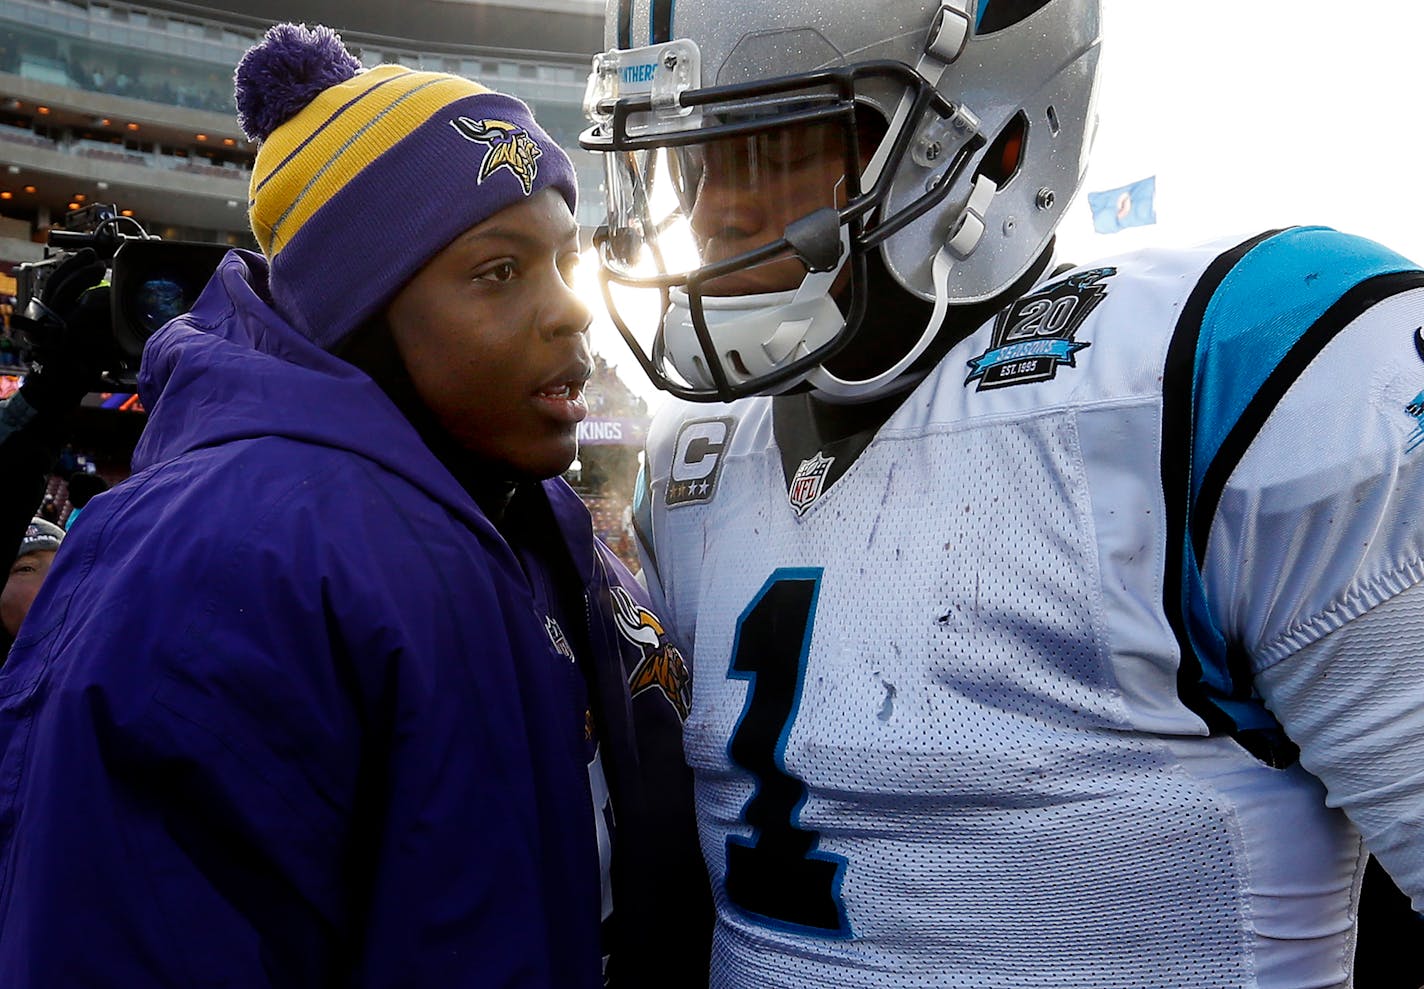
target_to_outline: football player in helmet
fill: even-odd
[[[1053,233],[1086,170],[1100,41],[1099,0],[699,0],[609,0],[605,51],[594,59],[582,145],[605,156],[608,218],[596,237],[607,303],[652,381],[675,396],[654,422],[636,513],[651,593],[694,661],[685,751],[695,772],[702,843],[717,900],[713,986],[1291,986],[1348,984],[1366,846],[1424,907],[1424,706],[1416,671],[1424,646],[1424,392],[1424,270],[1380,245],[1324,228],[1292,228],[1190,249],[1141,251],[1081,268],[1056,263]]]

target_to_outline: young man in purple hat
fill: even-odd
[[[230,252],[194,308],[149,340],[139,384],[151,420],[135,454],[135,476],[92,505],[39,598],[0,683],[0,985],[593,986],[695,982],[706,970],[695,949],[705,891],[680,879],[698,874],[676,729],[688,706],[686,668],[625,571],[594,538],[585,508],[557,476],[573,460],[590,364],[587,311],[568,285],[578,249],[573,168],[518,101],[461,78],[386,65],[364,72],[330,31],[281,24],[237,68],[237,100],[244,129],[260,143],[248,207],[262,253]],[[654,970],[683,958],[693,974]]]

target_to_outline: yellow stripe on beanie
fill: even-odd
[[[439,110],[455,100],[491,91],[486,87],[458,76],[414,71],[389,64],[361,73],[344,83],[328,88],[284,125],[278,127],[260,147],[252,178],[250,207],[252,227],[262,249],[269,259],[274,258],[307,220],[367,166]]]
[[[366,70],[330,28],[287,23],[274,25],[243,57],[235,72],[234,97],[244,134],[260,144],[249,194],[249,219],[265,256],[265,283],[275,314],[320,348],[332,349],[383,308],[419,269],[465,231],[547,189],[557,193],[571,213],[577,208],[577,187],[572,161],[538,124],[526,104],[463,77],[388,65]]]

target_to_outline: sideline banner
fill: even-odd
[[[591,416],[578,424],[577,431],[578,441],[581,446],[615,445],[642,448],[647,435],[648,421],[644,419]]]

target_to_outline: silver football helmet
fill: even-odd
[[[605,296],[615,323],[656,385],[693,401],[725,401],[808,385],[827,401],[862,402],[909,386],[915,361],[931,344],[951,304],[980,303],[1004,291],[1040,257],[1086,171],[1100,44],[1100,0],[684,0],[608,0],[604,52],[595,57],[584,105],[591,123],[580,145],[605,156],[607,219],[595,236]],[[915,342],[888,369],[844,379],[827,368],[867,321],[866,258],[876,249],[891,277],[934,309]]]

